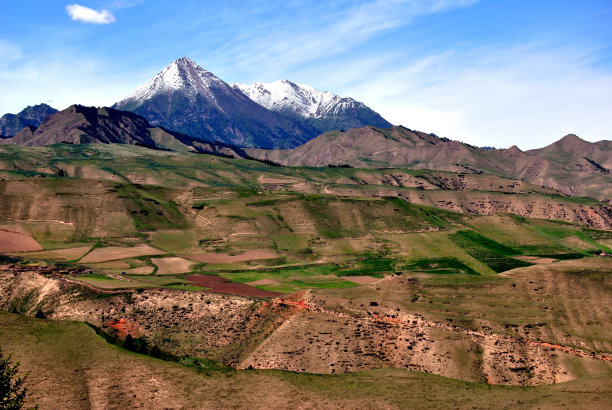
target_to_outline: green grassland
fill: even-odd
[[[80,216],[71,226],[54,222],[23,222],[22,226],[47,249],[68,248],[90,243],[95,247],[148,245],[160,250],[161,256],[188,256],[206,253],[237,255],[251,251],[264,251],[274,253],[274,258],[221,263],[194,263],[193,273],[215,274],[243,282],[271,279],[279,282],[258,287],[288,293],[308,288],[346,288],[356,286],[342,277],[367,275],[378,278],[398,272],[417,272],[489,275],[531,265],[530,261],[518,260],[517,256],[536,256],[562,260],[588,257],[596,250],[610,252],[604,241],[608,239],[609,233],[563,222],[531,219],[507,214],[484,216],[467,215],[422,205],[411,204],[395,197],[376,198],[257,190],[240,187],[199,187],[187,192],[167,187],[102,181],[92,190],[87,179],[67,179],[63,185],[59,179],[46,178],[33,182],[26,181],[33,191],[54,193],[67,202],[63,211]],[[157,268],[146,255],[90,265],[99,273],[112,275],[112,279],[81,278],[90,284],[106,288],[167,287],[166,282],[155,279]],[[103,204],[108,203],[113,216],[100,221],[90,203],[103,203],[102,213],[109,210]],[[132,221],[133,231],[109,222],[116,215],[124,215]],[[168,276],[171,285],[194,289],[183,284],[185,274]],[[75,209],[73,196],[91,194],[91,199],[81,198],[83,206]],[[311,278],[323,275],[333,275],[337,279],[321,281]],[[26,253],[17,253],[23,258],[37,260]],[[104,239],[93,236],[100,231],[104,231]],[[231,161],[212,157],[210,161]],[[139,275],[132,275],[129,269],[136,269]],[[79,259],[67,261],[79,265]]]

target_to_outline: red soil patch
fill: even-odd
[[[38,251],[44,248],[26,231],[21,227],[17,225],[6,225],[4,226],[0,226],[0,252],[10,252],[33,251]]]
[[[274,259],[278,257],[278,255],[272,252],[261,250],[250,250],[238,255],[231,255],[219,253],[206,253],[202,254],[180,255],[185,258],[200,262],[212,264],[225,263],[233,263],[254,260]]]
[[[129,334],[134,338],[138,338],[144,335],[144,331],[135,320],[127,319],[122,318],[114,321],[109,321],[108,326],[112,329],[111,332],[114,336],[120,339],[125,339]]]
[[[241,283],[235,283],[222,277],[210,275],[193,275],[186,277],[186,279],[198,286],[209,288],[207,291],[218,293],[230,294],[243,296],[264,297],[274,297],[282,295],[281,293],[263,290]]]

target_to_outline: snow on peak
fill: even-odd
[[[343,106],[357,104],[352,98],[343,98],[327,91],[320,91],[308,85],[294,83],[288,80],[279,80],[271,83],[264,83],[258,82],[251,85],[238,83],[232,85],[234,88],[239,90],[251,99],[261,105],[271,110],[281,112],[290,111],[303,117],[310,117],[317,118],[329,114],[336,114]]]
[[[215,85],[221,88],[229,86],[221,80],[186,57],[184,57],[174,61],[151,79],[124,98],[118,105],[128,102],[132,102],[141,103],[160,93],[166,94],[176,91],[181,91],[192,100],[197,94],[203,94],[214,99],[214,94],[210,91],[210,87]]]

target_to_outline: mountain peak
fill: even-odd
[[[372,125],[383,128],[391,127],[390,123],[362,103],[348,97],[341,97],[328,91],[320,91],[309,85],[296,83],[285,79],[267,83],[258,82],[251,85],[238,83],[232,85],[235,89],[239,90],[253,101],[268,109],[299,120],[305,121],[319,133],[335,130],[357,128],[367,125]]]
[[[57,110],[46,104],[42,103],[32,106],[28,106],[17,114],[6,114],[0,118],[0,135],[9,136],[15,135],[22,129],[27,126],[37,127],[49,116],[57,112]]]
[[[229,85],[192,61],[187,56],[173,61],[146,83],[113,106],[118,109],[131,111],[144,116],[155,126],[159,125],[200,138],[230,142],[236,145],[266,147],[292,147],[326,131],[360,127],[367,124],[385,128],[392,125],[362,103],[350,98],[343,98],[329,92],[319,91],[307,85],[294,83],[286,79],[270,83],[241,84]]]
[[[210,97],[213,94],[209,91],[211,86],[228,87],[225,83],[211,73],[194,62],[187,57],[183,57],[175,60],[163,69],[150,80],[125,97],[118,105],[122,105],[126,103],[140,103],[145,101],[157,94],[169,94],[178,91],[183,92],[190,100],[194,100],[195,96],[199,94],[205,94]]]
[[[589,142],[582,139],[574,134],[568,134],[556,142],[550,145],[556,147],[556,149],[561,149],[565,151],[578,153],[581,149],[589,149],[594,145]]]
[[[184,57],[174,60],[173,64],[174,63],[185,65],[190,65],[197,66],[197,64],[195,63],[189,58],[185,56],[186,57]]]
[[[363,106],[363,104],[355,101],[351,98],[344,98],[327,91],[320,91],[309,85],[295,83],[289,80],[285,79],[267,83],[257,82],[251,85],[238,83],[233,85],[234,88],[238,89],[254,101],[263,106],[271,110],[284,113],[290,112],[305,118],[320,118],[330,114],[333,115],[343,108],[349,107]]]
[[[518,157],[519,155],[523,153],[524,152],[517,147],[519,146],[514,145],[504,151],[511,157]]]
[[[586,142],[576,135],[574,134],[568,134],[566,135],[558,141],[559,143],[576,142]]]

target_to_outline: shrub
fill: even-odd
[[[27,373],[22,377],[17,376],[20,364],[19,362],[12,364],[12,355],[9,354],[5,359],[1,348],[0,350],[0,408],[10,410],[21,409],[27,392],[26,388],[23,386],[27,377]]]

